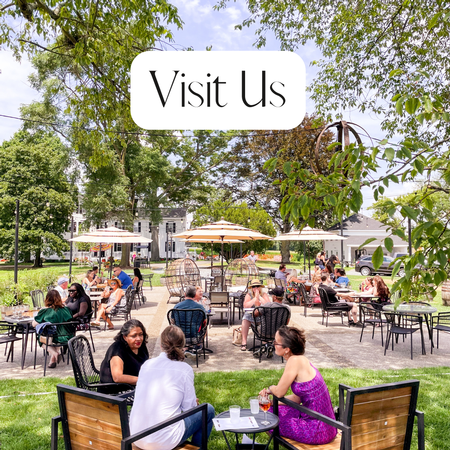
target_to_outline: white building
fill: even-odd
[[[397,252],[408,253],[408,243],[397,236],[390,235],[387,226],[372,218],[359,214],[354,214],[342,222],[343,236],[348,239],[341,241],[324,241],[324,249],[327,255],[335,254],[342,260],[354,262],[362,255],[372,255],[375,250],[379,245],[383,246],[384,255],[392,255]],[[384,246],[382,240],[387,237],[391,237],[394,243],[394,248],[390,254]],[[341,234],[341,225],[339,223],[327,230],[339,235]],[[368,238],[375,238],[377,239],[360,249],[358,249]],[[343,243],[343,256],[341,253],[341,242]]]

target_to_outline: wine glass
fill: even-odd
[[[269,396],[258,395],[258,399],[260,408],[264,411],[264,420],[260,423],[264,425],[269,425],[270,423],[267,419],[267,412],[271,405],[271,401],[269,397]]]

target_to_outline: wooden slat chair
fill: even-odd
[[[191,409],[173,418],[130,436],[129,422],[126,398],[108,395],[59,384],[57,390],[60,412],[60,416],[52,418],[51,437],[51,450],[58,450],[58,423],[62,423],[65,450],[84,450],[88,449],[103,450],[140,450],[133,442],[160,430],[200,411],[202,412],[202,433],[203,439],[202,448],[207,450],[207,407],[206,403]],[[175,450],[197,450],[200,448],[184,442]]]
[[[231,306],[229,294],[228,292],[210,292],[209,296],[210,298],[210,306],[212,310],[216,313],[220,313],[221,317],[221,321],[223,321],[223,314],[226,313],[228,322],[228,328],[230,328],[231,316]]]
[[[417,416],[418,432],[418,450],[425,450],[424,429],[424,414],[416,409],[419,386],[418,379],[400,382],[361,388],[353,388],[339,384],[339,421],[326,417],[287,399],[274,397],[274,413],[278,415],[278,403],[282,402],[298,410],[335,427],[342,431],[331,443],[323,445],[311,445],[300,443],[291,439],[280,437],[278,428],[274,432],[274,450],[279,450],[279,445],[291,450],[352,450],[410,450],[415,416]]]

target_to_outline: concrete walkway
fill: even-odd
[[[364,332],[362,343],[359,342],[361,329],[345,325],[341,325],[340,318],[330,317],[328,328],[321,324],[321,309],[308,309],[308,317],[303,316],[304,307],[294,306],[292,312],[291,325],[305,329],[307,337],[306,355],[317,368],[325,368],[395,369],[446,366],[450,366],[450,335],[441,332],[440,347],[431,355],[429,338],[425,337],[427,355],[421,355],[420,332],[413,334],[414,352],[414,359],[410,360],[410,343],[409,338],[403,343],[400,337],[398,344],[384,356],[384,349],[381,345],[380,330],[376,328],[375,339],[371,340],[371,328],[367,328]],[[199,367],[196,368],[195,357],[189,357],[185,360],[193,367],[195,372],[250,370],[261,369],[276,369],[285,367],[280,358],[275,356],[268,360],[264,355],[260,364],[251,352],[242,352],[239,347],[232,346],[232,328],[213,322],[209,334],[209,347],[214,353],[207,355],[205,360],[199,357]],[[149,335],[148,349],[153,358],[160,353],[159,337],[161,332],[167,325],[167,312],[174,307],[175,299],[167,305],[168,294],[166,287],[156,287],[152,290],[145,286],[144,293],[148,301],[136,310],[132,309],[132,317],[142,321]],[[14,363],[7,362],[2,346],[0,352],[0,379],[17,378],[43,377],[43,351],[38,351],[36,369],[33,369],[33,353],[28,349],[25,369],[20,369],[20,341],[15,348]],[[106,351],[123,322],[115,322],[115,331],[94,329],[93,334],[96,351],[93,356],[98,369]],[[60,363],[56,369],[47,369],[47,376],[73,376],[71,364]],[[253,336],[250,331],[248,343],[253,343]]]

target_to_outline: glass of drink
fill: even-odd
[[[251,412],[254,416],[255,415],[259,413],[259,404],[258,397],[252,397],[249,399],[250,403]]]
[[[260,423],[264,425],[269,425],[270,423],[267,419],[267,412],[271,405],[271,401],[269,397],[270,396],[265,396],[259,395],[258,398],[260,408],[264,411],[264,420]]]
[[[240,406],[236,405],[232,405],[229,409],[230,415],[230,420],[232,424],[236,424],[239,423],[240,413]]]

